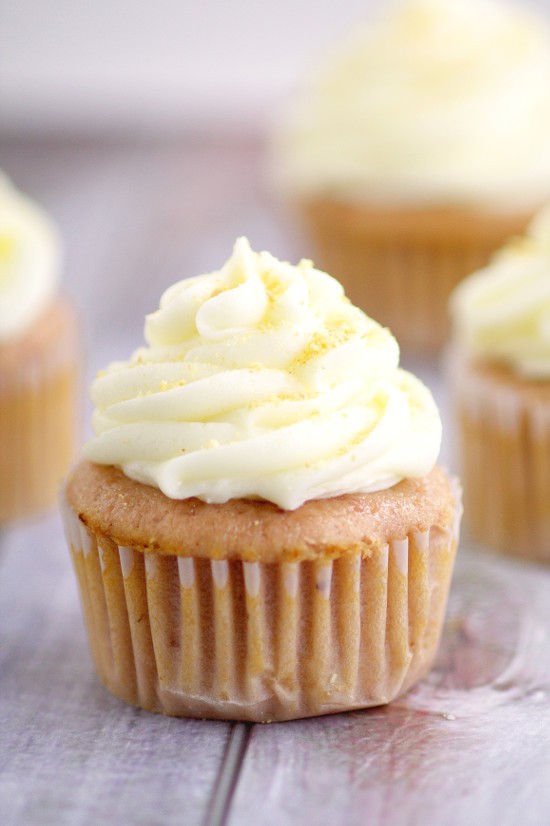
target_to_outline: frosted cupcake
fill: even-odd
[[[550,562],[550,209],[546,209],[532,223],[525,237],[511,241],[491,262],[489,266],[465,280],[452,295],[451,308],[454,324],[454,341],[451,360],[453,385],[460,418],[461,454],[463,466],[467,522],[473,536],[481,542],[504,552]]]
[[[55,504],[60,482],[66,473],[75,445],[76,384],[79,356],[75,314],[65,299],[59,296],[60,248],[57,230],[46,214],[35,203],[17,191],[3,175],[0,179],[0,524],[40,511]]]
[[[340,47],[302,97],[277,143],[274,165],[279,186],[293,197],[312,237],[319,263],[331,272],[338,272],[350,298],[383,324],[389,325],[403,347],[429,350],[441,346],[447,332],[446,306],[450,292],[459,280],[484,264],[512,233],[523,231],[535,211],[550,195],[550,31],[545,22],[517,6],[494,0],[404,0],[390,4],[384,15]]]
[[[240,238],[229,261],[219,271],[175,284],[162,297],[159,310],[146,318],[146,346],[99,375],[92,388],[95,438],[84,447],[84,458],[67,481],[63,510],[94,659],[102,681],[116,696],[147,709],[174,715],[263,721],[288,719],[386,703],[403,692],[429,671],[440,635],[456,546],[460,506],[457,488],[436,465],[441,433],[439,415],[429,391],[414,377],[398,368],[398,347],[392,335],[349,303],[339,283],[304,260],[295,267],[252,249]]]

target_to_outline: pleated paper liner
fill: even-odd
[[[81,358],[81,345],[78,337],[76,320],[70,307],[62,300],[38,323],[46,328],[31,331],[20,343],[4,345],[0,358],[0,524],[55,506],[58,496],[58,488],[73,456],[76,441],[77,395]],[[16,349],[20,344],[21,352]]]
[[[466,521],[470,533],[475,540],[503,553],[550,563],[550,381],[531,381],[516,376],[508,369],[475,364],[455,351],[449,359],[450,375],[454,392],[460,438],[460,453],[463,475]]]
[[[369,315],[392,330],[403,350],[428,352],[440,349],[447,337],[449,328],[447,306],[450,294],[460,280],[486,264],[494,251],[500,248],[511,235],[522,232],[532,217],[533,212],[514,214],[502,213],[488,214],[462,210],[427,209],[405,210],[348,205],[327,199],[312,200],[301,204],[300,210],[313,243],[312,255],[316,265],[338,278],[344,286],[348,297]]]
[[[101,680],[113,694],[129,703],[169,715],[257,721],[262,722],[291,719],[383,704],[404,692],[427,673],[433,661],[441,631],[456,548],[460,504],[446,528],[436,527],[393,540],[366,559],[352,554],[334,560],[268,563],[199,559],[120,547],[107,537],[91,533],[63,499],[62,509],[94,661]]]

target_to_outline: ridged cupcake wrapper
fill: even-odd
[[[424,351],[438,350],[445,341],[449,332],[448,303],[451,293],[460,280],[486,263],[493,249],[484,247],[460,249],[447,249],[419,243],[397,244],[379,244],[368,249],[369,271],[373,274],[370,279],[368,275],[359,283],[355,282],[352,292],[362,291],[361,303],[374,318],[384,320],[402,346]]]
[[[474,539],[494,549],[513,555],[550,562],[550,398],[535,398],[513,384],[504,384],[455,357],[451,359],[451,370],[461,436],[461,456],[467,524]]]
[[[16,369],[0,375],[0,432],[2,436],[0,447],[0,524],[51,507],[56,503],[59,484],[65,473],[72,457],[75,443],[79,344],[72,330],[53,346],[35,350],[31,359]]]
[[[515,217],[495,216],[492,221],[484,214],[477,223],[471,215],[461,222],[456,216],[435,216],[432,221],[420,212],[418,216],[385,210],[377,214],[373,207],[364,213],[359,209],[349,211],[341,206],[323,202],[309,202],[301,205],[301,213],[314,243],[314,256],[317,265],[334,275],[342,282],[349,298],[380,323],[390,328],[403,349],[429,352],[441,348],[449,333],[448,302],[452,290],[465,276],[486,265],[492,253],[500,247],[512,233],[521,231],[531,217],[527,214]]]
[[[447,304],[452,290],[465,276],[486,264],[493,247],[478,246],[446,249],[443,240],[437,246],[429,243],[395,240],[348,243],[345,249],[339,249],[339,241],[331,249],[331,238],[326,238],[318,243],[322,250],[318,263],[332,273],[337,274],[351,300],[363,308],[369,315],[390,328],[403,348],[429,352],[440,348],[447,338],[449,325]]]
[[[264,563],[190,558],[120,547],[110,540],[89,532],[64,500],[62,512],[77,578],[94,661],[101,680],[118,697],[143,708],[172,715],[259,721],[283,720],[382,704],[402,693],[427,672],[434,658],[441,630],[456,546],[459,512],[446,531],[436,527],[392,541],[368,558],[349,555],[335,560],[288,563]]]

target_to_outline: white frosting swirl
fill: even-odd
[[[450,307],[453,320],[455,337],[473,357],[509,365],[518,373],[528,377],[548,380],[550,376],[550,205],[534,219],[525,237],[514,239],[501,251],[495,255],[489,265],[461,282],[452,295]]]
[[[550,30],[545,21],[512,4],[493,0],[403,0],[392,3],[388,13],[359,33],[338,52],[305,92],[279,141],[277,170],[285,185],[298,192],[338,196],[359,200],[441,204],[487,205],[505,210],[536,206],[550,195]]]
[[[43,210],[13,187],[5,176],[0,175],[0,344],[10,341],[25,332],[46,308],[57,290],[60,271],[60,246],[57,230]]]
[[[195,496],[212,503],[240,497],[267,499],[286,509],[298,508],[305,500],[389,487],[404,477],[424,476],[434,465],[440,448],[441,428],[438,411],[428,390],[413,376],[398,368],[399,352],[394,337],[347,300],[339,283],[304,260],[297,267],[278,261],[267,252],[253,253],[246,239],[238,239],[231,259],[218,272],[179,282],[163,293],[159,310],[146,318],[145,335],[149,346],[136,351],[128,363],[113,363],[92,385],[95,439],[85,445],[84,456],[97,463],[119,465],[130,478],[159,487],[169,498],[180,499]]]

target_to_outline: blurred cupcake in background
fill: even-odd
[[[446,307],[450,291],[462,277],[487,263],[490,256],[511,234],[523,231],[533,215],[550,194],[550,30],[545,21],[512,4],[490,0],[405,0],[389,4],[383,15],[344,43],[304,92],[275,141],[273,171],[277,186],[295,201],[313,240],[316,258],[324,269],[339,273],[350,299],[391,329],[405,349],[428,350],[440,347],[448,331]]]
[[[454,393],[459,414],[460,452],[462,462],[467,524],[474,538],[500,551],[550,563],[550,206],[533,221],[525,237],[511,241],[485,268],[463,281],[452,295],[453,343],[450,361]]]
[[[79,343],[74,312],[65,299],[58,295],[61,256],[58,232],[46,214],[34,203],[14,188],[7,178],[0,176],[0,524],[44,509],[56,503],[58,482],[66,471],[74,449],[75,432],[77,366],[79,359]]]

